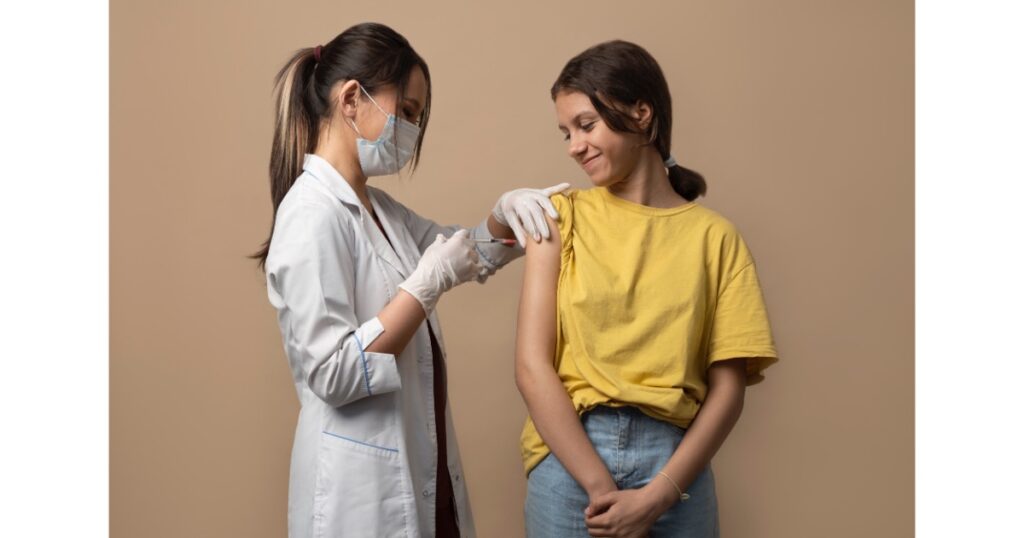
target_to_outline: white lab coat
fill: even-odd
[[[278,311],[279,325],[301,405],[292,452],[289,491],[288,524],[289,538],[386,537],[434,537],[437,446],[433,399],[432,350],[425,321],[400,355],[364,351],[384,331],[376,315],[397,294],[398,286],[415,268],[422,254],[440,232],[450,237],[459,227],[442,227],[420,216],[376,188],[367,188],[372,204],[394,246],[394,251],[350,186],[327,161],[314,155],[305,155],[304,170],[279,206],[266,265],[269,300]],[[448,463],[462,537],[476,536],[450,413],[446,414]],[[521,248],[484,243],[477,247],[489,275],[524,252]],[[443,351],[445,341],[435,312],[428,318]],[[472,237],[490,238],[485,221],[470,232]]]

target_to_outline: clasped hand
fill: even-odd
[[[657,519],[678,499],[674,492],[669,492],[659,486],[656,481],[638,489],[616,490],[601,494],[591,499],[591,504],[585,509],[585,521],[589,534],[594,537],[637,538],[645,537]]]

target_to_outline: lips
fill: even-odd
[[[593,156],[585,160],[580,163],[583,168],[587,168],[594,160],[600,156],[600,154]]]

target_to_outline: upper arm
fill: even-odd
[[[346,227],[341,224],[329,208],[310,204],[298,204],[284,209],[279,219],[274,241],[274,262],[270,264],[270,273],[274,280],[275,288],[288,311],[293,337],[314,357],[328,356],[335,350],[339,341],[357,325],[353,306],[354,302],[355,280],[351,246]]]
[[[395,354],[372,352],[366,349],[384,330],[376,316],[360,324],[355,312],[355,256],[348,226],[329,208],[314,205],[286,206],[275,230],[272,264],[268,258],[268,283],[275,307],[284,312],[290,359],[300,367],[309,390],[329,405],[340,406],[365,397],[398,390],[401,385]]]
[[[742,401],[747,383],[747,358],[734,358],[717,361],[710,365],[707,372],[709,392],[713,391],[734,394]]]
[[[545,365],[552,366],[556,341],[557,289],[561,260],[561,239],[558,233],[539,243],[527,241],[525,267],[518,314],[516,341],[516,370],[518,375],[522,369]],[[558,230],[558,223],[546,216],[552,230]]]

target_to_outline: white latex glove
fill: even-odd
[[[555,220],[559,219],[558,213],[549,198],[551,195],[562,192],[570,187],[570,183],[563,183],[544,189],[535,189],[525,188],[509,191],[501,195],[491,213],[500,224],[511,227],[520,245],[525,248],[525,241],[527,236],[531,236],[538,243],[543,235],[544,239],[550,238],[550,231],[544,216],[545,211]]]
[[[469,238],[469,230],[461,229],[448,238],[441,234],[437,235],[435,241],[424,252],[415,270],[399,287],[412,295],[419,301],[428,315],[434,308],[441,295],[456,286],[471,280],[477,280],[483,269],[473,240]]]

